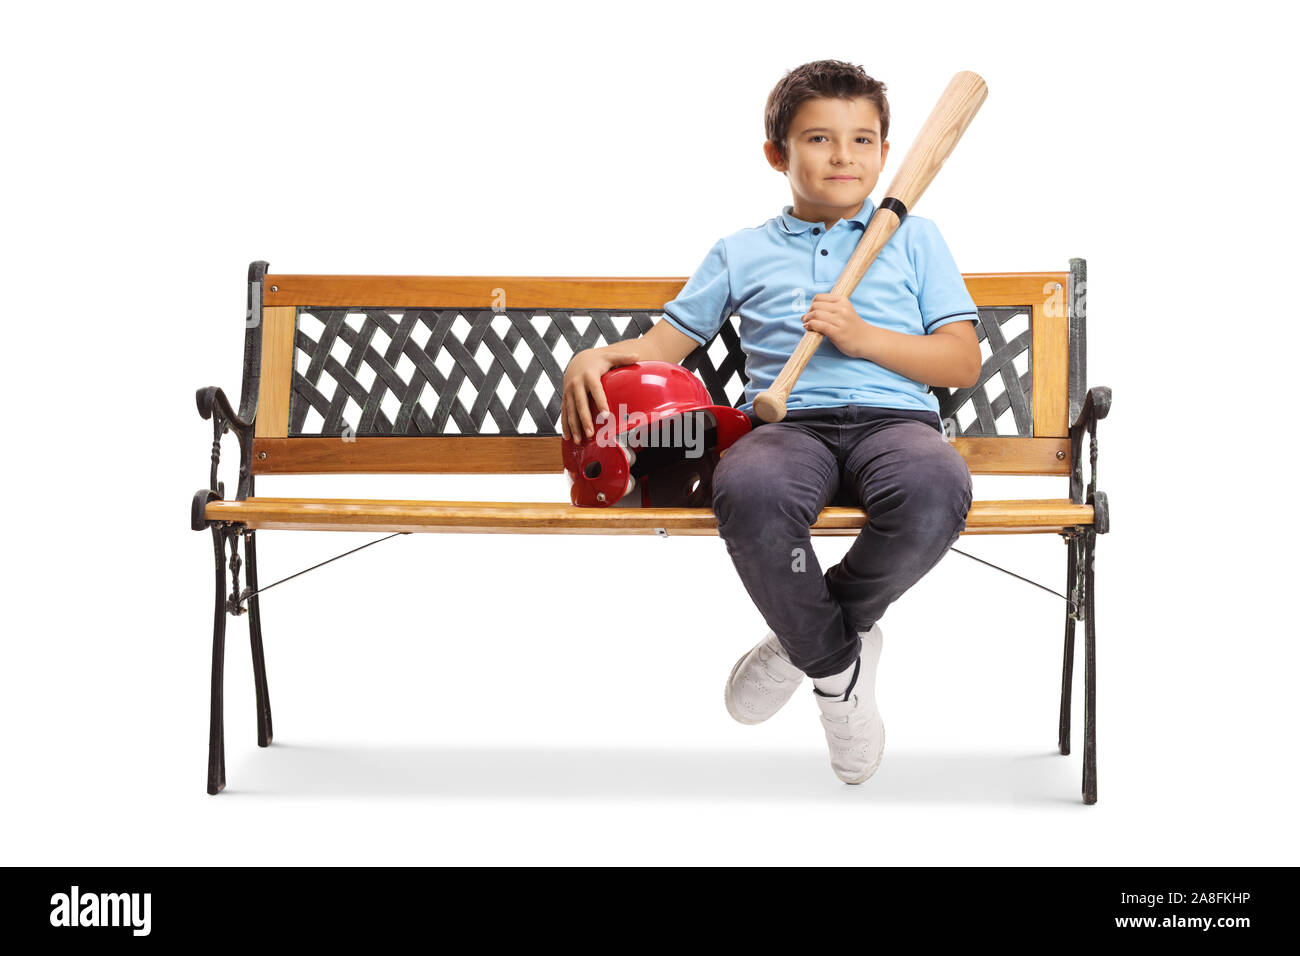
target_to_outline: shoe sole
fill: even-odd
[[[885,747],[885,728],[882,718],[881,723],[881,747],[880,752],[874,763],[859,775],[853,778],[849,778],[839,777],[842,781],[848,784],[859,784],[864,782],[875,774],[883,759],[883,755]]]
[[[736,676],[741,666],[750,655],[746,654],[741,657],[733,667],[724,690],[724,704],[730,716],[739,723],[752,726],[764,722],[784,707],[784,703],[769,715],[757,718],[752,718],[738,713],[733,704],[732,687]]]

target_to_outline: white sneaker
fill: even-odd
[[[881,631],[877,623],[868,631],[860,632],[863,648],[849,688],[841,697],[826,697],[814,687],[814,696],[819,707],[834,772],[844,783],[857,784],[864,782],[876,772],[882,759],[885,742],[885,728],[874,699],[874,677],[881,649]]]
[[[761,723],[777,712],[792,696],[805,675],[789,661],[774,632],[769,631],[767,637],[738,660],[727,681],[724,696],[727,711],[739,723],[751,725]]]

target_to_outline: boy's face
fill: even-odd
[[[793,216],[806,221],[822,221],[828,230],[836,221],[856,213],[875,186],[888,154],[889,144],[881,141],[879,112],[869,99],[813,98],[801,104],[790,124],[787,143],[788,160],[781,160],[775,143],[769,140],[764,143],[765,153],[772,167],[787,174],[793,194]]]

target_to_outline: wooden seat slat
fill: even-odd
[[[577,508],[568,503],[252,497],[243,501],[212,501],[206,506],[206,519],[238,522],[252,529],[538,534],[655,534],[659,528],[671,535],[717,535],[716,517],[709,508]],[[978,500],[971,505],[965,533],[1048,533],[1093,522],[1093,506],[1061,499]],[[861,508],[833,506],[823,509],[811,530],[813,535],[856,535],[869,519]]]

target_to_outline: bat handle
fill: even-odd
[[[756,398],[753,406],[756,413],[761,420],[768,423],[780,422],[786,415],[786,401],[788,397],[789,388],[783,392],[779,392],[772,388],[763,391]]]
[[[755,399],[753,407],[759,418],[765,422],[771,423],[783,420],[787,412],[786,404],[791,391],[813,354],[820,345],[824,337],[821,333],[807,330],[781,372],[769,388],[760,393]]]

